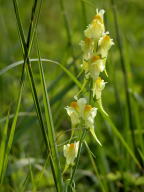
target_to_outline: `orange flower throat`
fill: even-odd
[[[75,109],[79,108],[78,107],[78,106],[77,102],[73,101],[72,103],[71,101],[70,107],[74,108]]]
[[[92,106],[90,105],[86,105],[84,110],[87,112],[89,112],[92,108]]]

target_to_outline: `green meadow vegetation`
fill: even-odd
[[[144,77],[144,0],[20,0],[0,0],[0,40],[1,44],[0,55],[0,192],[144,192]]]

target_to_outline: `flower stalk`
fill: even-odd
[[[90,104],[92,99],[97,102],[99,108],[104,114],[104,115],[108,116],[103,108],[102,103],[102,91],[104,90],[106,83],[101,77],[101,73],[105,72],[107,76],[106,67],[106,63],[109,51],[112,45],[114,44],[113,39],[110,38],[109,32],[105,32],[104,17],[105,12],[102,8],[99,12],[97,8],[96,13],[91,22],[84,31],[84,39],[80,43],[81,48],[83,53],[82,64],[81,66],[85,74],[84,78],[84,82],[88,82],[84,86],[85,86],[89,83],[90,90],[88,91],[89,95],[89,102]],[[103,146],[99,140],[96,135],[95,130],[95,119],[97,112],[97,108],[87,103],[87,99],[82,97],[78,99],[76,95],[75,100],[76,101],[72,101],[70,105],[65,108],[67,113],[70,118],[72,130],[70,141],[73,139],[74,132],[78,125],[81,129],[83,127],[84,129],[81,135],[80,140],[74,143],[70,143],[64,146],[64,155],[66,159],[66,164],[64,169],[64,173],[66,172],[70,165],[74,165],[73,170],[68,187],[73,188],[72,185],[74,177],[78,164],[83,141],[84,141],[87,131],[89,131],[93,137],[96,142],[101,146]],[[78,96],[84,89],[84,87],[78,92]],[[73,163],[76,158],[76,164]]]

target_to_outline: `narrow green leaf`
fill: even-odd
[[[20,108],[22,93],[23,87],[22,85],[19,92],[19,96],[18,98],[16,110],[14,118],[12,124],[9,137],[8,139],[8,143],[6,147],[5,157],[3,165],[3,173],[1,179],[1,184],[3,181],[4,177],[7,167],[9,154],[11,150],[12,145],[15,131],[16,126],[19,112]]]
[[[119,139],[128,152],[131,156],[132,158],[140,169],[142,169],[142,168],[139,162],[131,149],[124,139],[123,137],[115,126],[111,119],[110,120],[109,116],[105,115],[105,112],[104,114],[100,107],[99,106],[99,109],[101,113],[101,114],[105,120],[109,123],[114,133]]]
[[[8,113],[7,117],[4,128],[3,127],[2,134],[2,139],[0,145],[0,184],[2,180],[1,180],[3,172],[4,159],[5,159],[6,148],[7,134],[9,119],[9,115]]]
[[[100,186],[103,192],[107,192],[106,191],[105,187],[102,181],[101,180],[97,167],[94,159],[91,151],[86,141],[84,142],[89,156],[90,160],[96,175],[98,177],[100,184]]]
[[[59,192],[61,192],[63,189],[63,184],[61,172],[60,163],[57,150],[55,135],[55,132],[53,122],[51,111],[49,98],[47,90],[45,78],[42,64],[40,58],[40,54],[38,46],[38,42],[37,45],[37,47],[39,59],[39,68],[41,81],[42,85],[43,95],[43,99],[45,111],[46,121],[47,125],[48,137],[50,145],[50,149],[53,162],[52,161],[54,169],[56,178],[56,184]]]
[[[69,184],[69,186],[71,186],[73,182],[76,170],[77,169],[80,157],[81,149],[82,149],[82,145],[84,141],[85,135],[86,137],[87,129],[85,128],[82,133],[80,138],[78,152],[76,160],[72,173]]]

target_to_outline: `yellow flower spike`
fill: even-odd
[[[104,17],[105,10],[100,10],[96,9],[96,15],[93,17],[92,21],[88,26],[84,32],[85,37],[84,41],[81,41],[81,45],[83,53],[83,62],[82,67],[85,72],[85,75],[86,79],[91,78],[93,81],[93,97],[96,97],[97,102],[99,106],[100,110],[102,110],[105,115],[108,115],[103,108],[102,103],[101,94],[102,96],[102,90],[104,89],[106,82],[102,79],[99,76],[101,72],[105,72],[106,76],[108,76],[106,69],[106,62],[109,50],[114,43],[109,34],[109,32],[105,32]],[[93,124],[94,117],[92,114],[92,109],[88,105],[84,107],[84,111],[83,114],[81,109],[80,117],[85,120],[86,127],[88,128],[92,127],[93,130],[94,126],[94,122]],[[91,133],[94,134],[94,132],[92,129]]]

